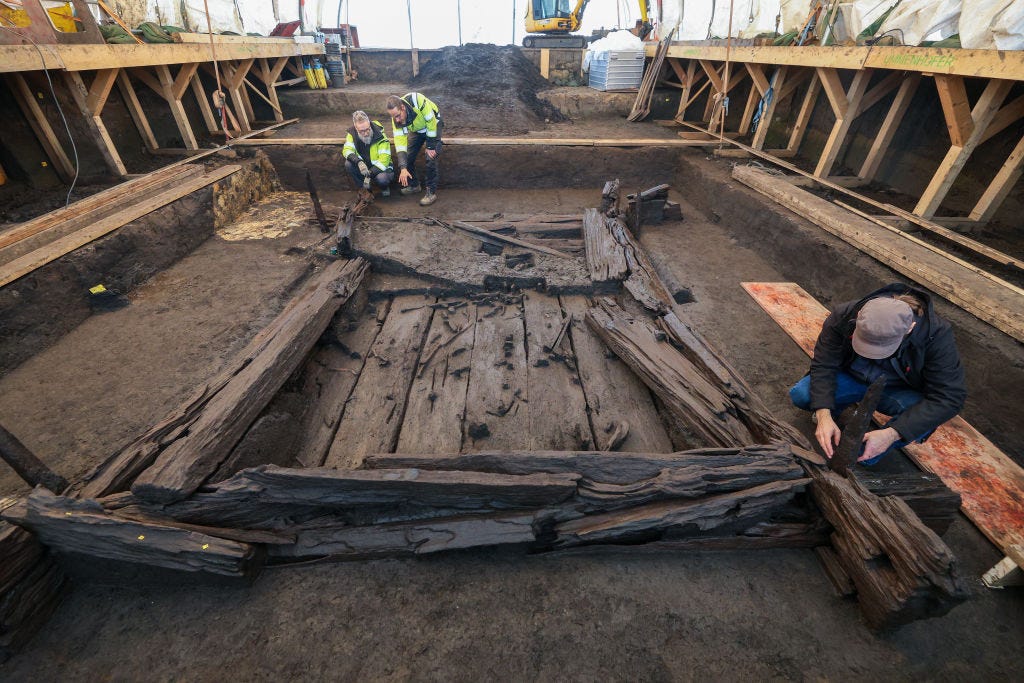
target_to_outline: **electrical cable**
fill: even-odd
[[[80,174],[80,162],[75,140],[61,105],[58,99],[50,76],[47,68],[45,56],[37,43],[30,37],[11,27],[0,25],[1,28],[11,32],[23,39],[27,40],[33,45],[40,57],[42,71],[46,77],[51,95],[60,115],[69,139],[73,152],[75,173],[67,193],[65,203],[65,209],[70,205],[70,197],[74,189]]]

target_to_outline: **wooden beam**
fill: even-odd
[[[778,101],[778,98],[774,97],[763,108],[751,144],[756,149],[763,149],[775,112]],[[772,87],[781,88],[785,83],[788,73],[789,68],[784,66],[778,69],[773,78]]]
[[[75,103],[85,122],[87,127],[96,139],[101,154],[110,169],[117,175],[122,177],[127,175],[127,171],[100,116],[94,115],[89,107],[89,91],[78,72],[64,72],[64,77]]]
[[[899,87],[904,80],[911,75],[900,72],[891,72],[884,77],[878,84],[871,88],[865,94],[860,109],[861,112],[866,111],[879,102],[891,92]]]
[[[1006,128],[1024,116],[1024,94],[1016,98],[1011,102],[1001,107],[997,114],[992,120],[982,137],[979,144],[983,143],[1004,130]]]
[[[960,147],[964,146],[973,131],[974,123],[972,118],[971,107],[962,77],[936,74],[934,78],[950,138],[951,144]]]
[[[805,136],[821,89],[821,83],[816,71],[810,71],[810,81],[794,124],[786,150],[788,154],[796,155]]]
[[[199,107],[204,123],[209,133],[216,133],[220,128],[220,124],[213,112],[209,99],[204,91],[200,75],[196,72],[190,81],[190,87]]]
[[[782,102],[809,78],[816,78],[815,69],[791,67],[788,74],[785,84],[777,90],[776,97]]]
[[[240,89],[246,76],[254,61],[253,59],[242,60],[236,65],[222,64],[226,78],[223,82],[231,97],[240,130],[244,133],[251,131],[251,121],[248,111],[251,107]]]
[[[147,117],[139,101],[127,70],[119,70],[117,80],[118,86],[129,112],[144,143],[150,151],[158,149],[159,145],[154,135]]]
[[[204,175],[193,177],[144,201],[131,205],[116,213],[95,222],[85,228],[72,233],[0,267],[0,287],[10,283],[64,255],[109,233],[127,223],[151,212],[183,196],[212,183],[239,170],[240,166],[232,165],[217,168]]]
[[[918,73],[908,73],[902,82],[882,124],[875,136],[875,139],[857,175],[866,181],[872,181],[877,173],[882,160],[900,125],[907,111],[919,85],[922,76]]]
[[[724,89],[722,78],[714,63],[703,60],[698,61],[715,90],[721,93]]]
[[[61,180],[69,184],[76,175],[76,169],[64,150],[54,131],[37,101],[35,96],[22,73],[13,73],[7,76],[7,82],[16,101],[35,133],[37,139]]]
[[[542,48],[540,54],[540,68],[539,66],[540,73],[543,78],[548,79],[550,74],[550,48]]]
[[[163,95],[169,106],[185,147],[189,150],[195,150],[199,149],[198,145],[186,113],[180,98],[175,96],[177,86],[168,65],[157,65],[155,69],[163,91]]]
[[[758,91],[762,97],[766,94],[771,85],[768,79],[764,74],[763,67],[757,64],[745,63],[745,67]]]
[[[843,99],[844,103],[843,114],[837,118],[814,172],[815,176],[827,176],[838,158],[847,134],[853,122],[860,112],[860,106],[872,74],[871,70],[864,69],[855,73],[849,92],[844,95]],[[831,86],[826,85],[826,91]],[[831,101],[833,95],[829,95]]]
[[[1014,81],[991,79],[971,112],[972,131],[962,145],[952,145],[912,213],[927,218],[934,216],[961,171],[980,141],[985,131],[998,111],[1004,99],[1014,85]]]
[[[1014,187],[1024,171],[1024,139],[1022,137],[968,216],[971,221],[988,222],[994,215],[1006,197]]]
[[[844,117],[848,108],[848,99],[837,70],[832,68],[819,68],[816,69],[818,77],[829,100],[830,104],[837,119]]]
[[[90,111],[94,115],[99,116],[109,96],[109,94],[115,82],[120,69],[115,68],[111,69],[105,69],[97,72],[89,89],[89,93],[87,99],[87,105]]]
[[[171,89],[171,95],[176,100],[180,100],[187,89],[192,78],[196,73],[200,63],[191,63],[182,65],[174,79]]]
[[[749,134],[752,120],[757,108],[758,104],[761,100],[761,96],[756,86],[753,82],[748,92],[747,99],[738,129],[739,135],[744,136]]]
[[[702,75],[698,75],[696,71],[698,64],[696,60],[689,60],[687,67],[685,80],[682,81],[684,86],[681,92],[680,102],[675,116],[675,120],[684,120],[686,110],[690,103],[691,94],[694,86],[699,79],[704,77]],[[673,63],[677,60],[668,60]]]

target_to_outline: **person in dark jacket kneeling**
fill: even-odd
[[[813,412],[817,423],[816,438],[826,455],[831,458],[842,433],[835,419],[846,407],[861,400],[870,384],[880,376],[885,376],[885,388],[877,410],[892,417],[884,427],[865,434],[863,451],[857,462],[871,466],[894,449],[912,442],[922,442],[939,426],[960,412],[966,399],[965,377],[950,324],[935,313],[929,295],[896,282],[857,300],[841,304],[827,317],[816,343],[809,373],[790,389],[790,398],[796,407]]]

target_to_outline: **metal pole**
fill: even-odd
[[[463,45],[462,32],[461,7],[461,0],[457,0],[458,29],[459,43],[460,47]]]
[[[55,493],[60,494],[68,487],[68,482],[62,477],[52,471],[44,464],[12,434],[0,425],[0,458],[7,462],[22,479],[31,486],[41,485]]]
[[[516,0],[512,0],[512,37],[511,44],[516,46]]]
[[[413,28],[411,10],[411,0],[407,0],[407,8],[408,22],[410,42],[410,50],[414,49],[413,36]]]

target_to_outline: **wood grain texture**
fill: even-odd
[[[394,298],[383,326],[372,346],[354,389],[348,401],[333,442],[324,463],[325,467],[354,468],[359,466],[364,456],[369,453],[394,450],[405,412],[406,401],[433,312],[429,305],[435,301],[418,296],[403,296]]]

